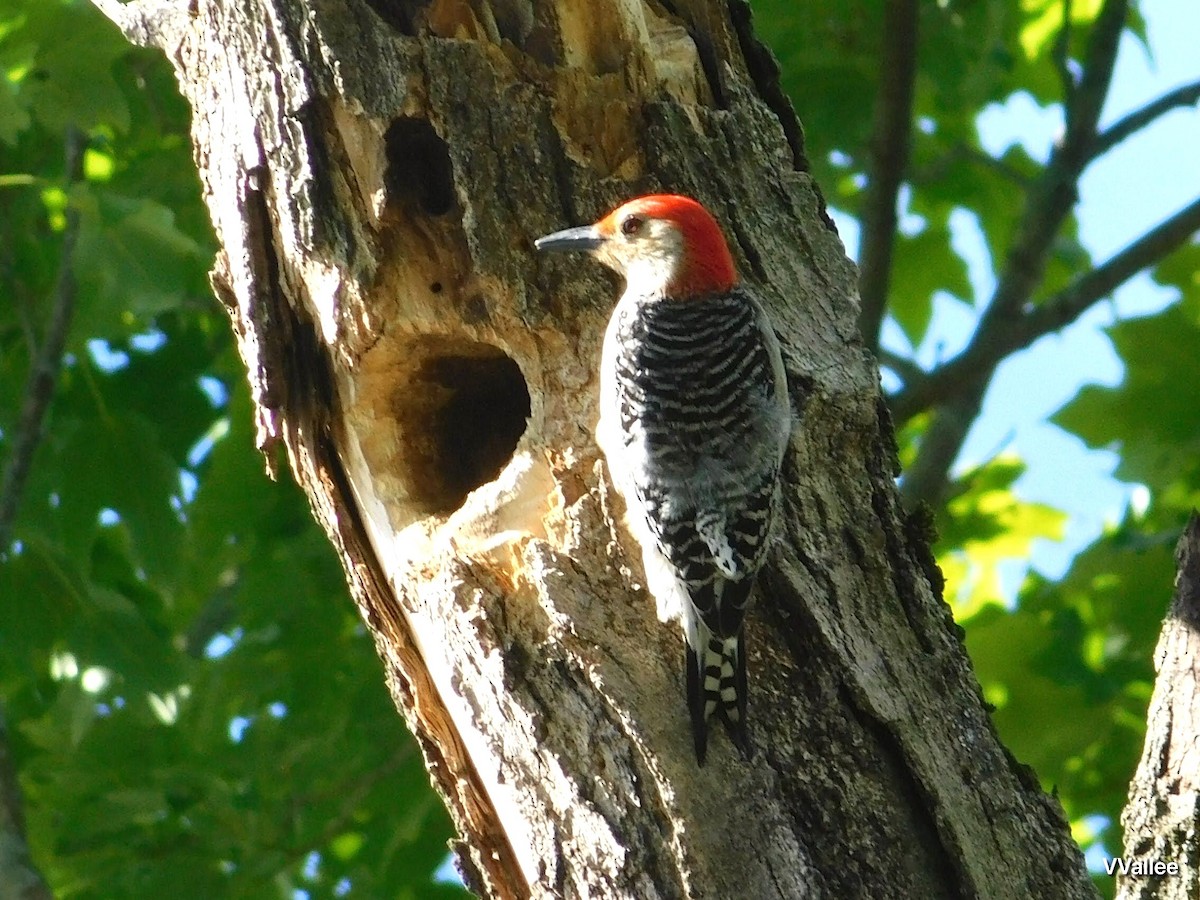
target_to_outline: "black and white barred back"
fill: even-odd
[[[654,547],[643,547],[651,590],[657,595],[673,589],[687,593],[679,605],[687,642],[685,665],[689,707],[697,756],[703,762],[707,744],[707,721],[715,712],[725,722],[728,732],[744,755],[750,754],[746,730],[746,662],[742,644],[742,625],[755,577],[767,550],[776,500],[779,468],[790,427],[786,388],[777,340],[756,300],[737,287],[731,293],[683,300],[623,297],[611,322],[607,374],[608,408],[620,419],[610,425],[623,445],[622,459],[634,461],[612,475],[627,504],[635,533]],[[678,586],[655,584],[653,568],[663,561]],[[605,448],[613,471],[613,454]]]

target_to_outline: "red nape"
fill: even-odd
[[[720,227],[708,210],[698,202],[682,195],[656,194],[633,199],[612,212],[603,221],[615,221],[626,213],[635,212],[646,217],[670,221],[678,227],[683,236],[686,253],[682,267],[668,286],[669,294],[680,298],[728,291],[738,282],[732,257]]]

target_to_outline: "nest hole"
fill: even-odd
[[[389,202],[394,206],[410,209],[416,208],[428,216],[443,216],[453,209],[455,201],[453,168],[447,144],[427,120],[411,117],[401,117],[392,122],[384,136],[387,161],[386,180]]]
[[[530,394],[518,364],[497,347],[481,343],[465,342],[423,348],[414,355],[415,367],[396,397],[395,410],[405,439],[409,497],[427,514],[447,514],[460,507],[471,491],[496,478],[512,456],[530,418]]]

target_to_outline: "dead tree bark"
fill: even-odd
[[[1194,512],[1178,543],[1176,555],[1178,565],[1175,595],[1163,627],[1155,656],[1157,679],[1148,714],[1147,733],[1142,759],[1131,782],[1129,801],[1121,817],[1125,835],[1124,856],[1113,865],[1118,879],[1117,900],[1190,900],[1200,895],[1200,745],[1200,518]]]
[[[212,283],[230,311],[253,387],[262,449],[281,445],[345,564],[353,594],[385,660],[391,693],[421,742],[432,778],[460,829],[469,886],[487,897],[1082,898],[1094,893],[1059,807],[999,745],[954,626],[920,524],[905,518],[895,492],[896,457],[875,366],[858,337],[853,273],[806,169],[802,133],[742,0],[147,0],[127,6],[96,0],[131,38],[165,49],[193,108],[196,159],[221,248]],[[626,534],[615,525],[594,440],[597,352],[616,286],[595,267],[534,256],[532,238],[594,217],[623,199],[659,187],[695,195],[724,221],[743,275],[766,296],[785,347],[798,422],[787,467],[786,523],[749,626],[753,763],[717,739],[704,769],[692,757],[684,706],[679,634],[657,623]]]

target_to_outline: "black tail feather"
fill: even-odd
[[[705,696],[702,686],[701,662],[698,656],[685,641],[685,668],[687,688],[687,700],[691,721],[695,752],[698,764],[704,766],[707,748],[707,718],[705,714]]]
[[[747,676],[745,644],[744,636],[740,634],[735,663],[733,684],[736,692],[736,701],[733,707],[736,711],[736,722],[731,715],[732,710],[727,706],[719,706],[718,711],[722,718],[731,740],[738,749],[744,759],[748,761],[752,758],[752,749],[749,739],[747,727]]]
[[[749,760],[752,754],[747,727],[747,679],[744,640],[740,635],[732,653],[726,654],[725,639],[711,637],[703,659],[689,646],[685,645],[685,667],[687,687],[687,700],[691,721],[695,752],[699,766],[704,764],[707,750],[709,710],[721,719],[730,738],[744,759]],[[721,695],[731,687],[734,692],[734,699],[726,701]],[[726,677],[722,671],[726,662],[732,665],[732,674]],[[706,689],[706,675],[711,685]]]

